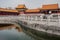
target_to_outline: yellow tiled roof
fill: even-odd
[[[20,4],[22,5],[19,5],[15,8],[26,8],[24,4]]]
[[[0,11],[12,12],[19,12],[16,10],[8,9],[4,8],[0,8]]]
[[[58,7],[59,9],[58,4],[51,4],[47,5],[43,5],[42,8],[43,9],[58,9]]]
[[[24,12],[40,12],[40,10],[38,9],[29,9]]]

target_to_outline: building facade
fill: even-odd
[[[19,5],[15,8],[17,9],[12,10],[14,9],[12,9],[0,8],[0,15],[14,15],[27,14],[49,14],[56,13],[60,13],[59,5],[57,4],[52,4],[46,5],[42,5],[42,8],[32,9],[25,8],[27,7],[23,4],[20,5]]]

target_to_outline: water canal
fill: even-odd
[[[31,33],[29,31],[29,34],[22,30],[20,30],[20,31],[12,27],[15,27],[15,25],[9,25],[11,24],[7,25],[4,25],[4,27],[1,27],[3,25],[0,25],[0,36],[0,40],[47,40],[47,39],[39,37],[39,38],[34,35],[35,34],[30,35]],[[22,28],[21,27],[21,29],[22,29]],[[51,38],[51,40],[52,40],[52,39]],[[59,39],[58,38],[58,40],[59,40]]]
[[[9,30],[5,29],[7,30],[1,30],[0,33],[0,40],[36,40],[34,38],[28,35],[23,32],[18,32],[18,31],[14,29]]]

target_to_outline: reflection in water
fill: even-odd
[[[1,30],[0,33],[0,40],[35,40],[35,39],[27,35],[23,32],[18,32],[17,30],[13,29],[9,30]]]

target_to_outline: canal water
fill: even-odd
[[[17,30],[13,29],[9,30],[7,29],[5,30],[0,30],[0,40],[36,40],[34,38],[30,36],[23,32],[18,32]]]

